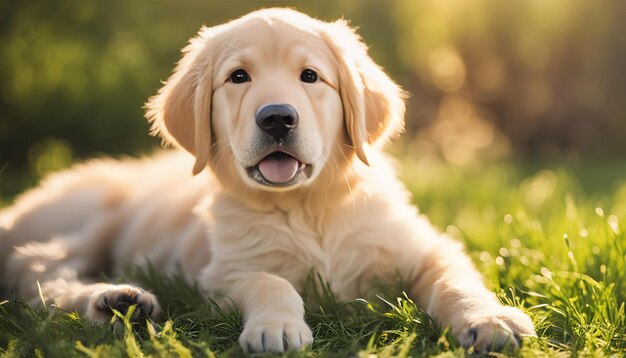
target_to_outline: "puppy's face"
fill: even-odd
[[[202,29],[183,51],[184,55],[174,72],[156,96],[147,103],[147,117],[153,124],[153,133],[160,134],[167,141],[181,146],[197,158],[193,173],[199,173],[208,163],[224,186],[238,190],[241,186],[267,191],[285,191],[306,186],[319,179],[325,171],[342,170],[355,156],[367,164],[366,148],[380,145],[402,129],[404,106],[401,89],[372,61],[358,35],[343,21],[328,23],[313,19],[301,13],[286,9],[266,9],[257,11],[223,25]]]
[[[326,165],[334,148],[343,141],[343,110],[339,87],[337,66],[329,46],[316,33],[305,27],[265,18],[253,18],[230,31],[220,34],[215,50],[212,84],[213,93],[211,117],[215,144],[212,153],[211,164],[217,176],[227,176],[235,171],[239,179],[249,186],[272,191],[288,190],[313,182]]]

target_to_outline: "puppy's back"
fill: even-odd
[[[107,229],[105,234],[114,236],[119,227],[132,218],[119,214],[128,203],[149,199],[156,191],[177,190],[192,190],[188,184],[192,177],[190,170],[192,159],[187,154],[172,151],[160,153],[156,157],[145,159],[98,159],[74,166],[64,171],[53,174],[46,178],[36,187],[20,195],[12,205],[0,211],[0,271],[4,268],[7,258],[15,246],[20,246],[26,243],[50,241],[81,232],[95,220],[110,220],[100,224]]]

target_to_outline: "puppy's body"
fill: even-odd
[[[483,351],[518,344],[519,335],[534,333],[529,318],[516,309],[503,307],[487,289],[458,244],[435,231],[410,205],[408,192],[397,179],[392,163],[376,149],[402,126],[403,105],[399,88],[370,60],[357,36],[342,22],[327,24],[286,9],[260,11],[222,26],[202,30],[186,49],[184,58],[166,85],[147,105],[156,131],[194,155],[171,151],[146,160],[95,161],[55,175],[0,214],[0,253],[8,282],[23,295],[37,302],[36,280],[42,283],[43,296],[62,307],[79,310],[92,322],[106,322],[119,303],[134,302],[149,316],[158,316],[159,306],[155,297],[135,286],[91,283],[89,279],[108,267],[114,272],[128,265],[147,261],[167,273],[180,267],[190,283],[197,283],[211,297],[231,299],[243,313],[245,326],[240,341],[244,350],[253,352],[297,349],[313,341],[311,332],[303,320],[303,304],[299,294],[311,269],[323,275],[340,299],[354,299],[367,293],[373,280],[392,280],[399,271],[410,287],[408,294],[442,325],[449,325],[462,342]],[[197,176],[187,174],[192,164]]]
[[[114,273],[131,264],[143,264],[147,258],[165,272],[173,273],[180,268],[189,280],[210,260],[206,234],[207,222],[191,212],[202,197],[210,197],[211,190],[219,185],[211,181],[208,172],[192,177],[183,171],[193,163],[187,154],[170,152],[149,159],[116,161],[108,159],[91,161],[77,166],[67,171],[51,175],[38,187],[19,197],[14,206],[0,212],[0,227],[4,228],[0,242],[0,262],[6,262],[6,281],[23,292],[31,293],[32,303],[38,303],[32,283],[43,276],[50,278],[63,277],[71,272],[97,276],[103,271]],[[13,246],[22,246],[21,249],[12,250]]]

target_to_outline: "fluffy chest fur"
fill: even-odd
[[[296,209],[286,212],[276,211],[267,213],[261,212],[248,212],[246,221],[237,220],[229,211],[241,210],[240,205],[227,199],[213,207],[215,222],[210,230],[211,248],[213,259],[201,281],[206,283],[210,291],[218,290],[223,285],[228,285],[239,276],[251,272],[270,272],[285,278],[293,284],[297,290],[301,290],[309,273],[315,271],[330,281],[333,288],[340,295],[347,291],[358,292],[361,279],[365,276],[369,276],[368,269],[378,259],[381,248],[378,244],[360,233],[360,228],[349,222],[345,222],[337,228],[336,223],[342,220],[331,213],[328,217],[319,218],[317,225],[305,211]]]
[[[431,240],[437,235],[408,202],[408,196],[402,185],[397,181],[385,158],[380,156],[370,170],[385,170],[389,175],[378,175],[375,184],[363,180],[343,199],[325,203],[325,208],[317,209],[298,204],[286,209],[253,210],[247,207],[244,202],[222,195],[217,195],[208,210],[210,219],[209,236],[212,261],[203,272],[199,281],[208,292],[218,293],[249,272],[269,272],[285,278],[299,291],[303,289],[309,274],[315,272],[329,282],[335,294],[342,299],[356,298],[367,292],[373,282],[377,279],[392,282],[400,267],[404,270],[401,274],[406,278],[411,278],[413,269],[420,265],[422,259],[415,254],[407,255],[403,249],[415,249],[421,246],[428,247]],[[414,232],[422,232],[423,236],[415,237]],[[380,181],[387,181],[382,186]]]

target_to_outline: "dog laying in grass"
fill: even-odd
[[[265,9],[216,27],[204,28],[188,44],[173,74],[147,105],[147,114],[155,133],[182,150],[165,152],[142,160],[94,160],[53,175],[17,199],[14,205],[0,213],[0,255],[5,283],[35,305],[43,297],[61,308],[77,311],[92,323],[109,323],[114,309],[122,311],[136,304],[135,319],[158,318],[161,309],[157,297],[143,288],[125,284],[95,283],[100,272],[117,273],[124,267],[149,263],[165,273],[181,270],[186,279],[226,306],[232,301],[243,314],[244,328],[239,340],[245,352],[278,352],[301,349],[314,341],[311,331],[305,322],[303,301],[299,294],[311,269],[322,275],[340,300],[361,297],[373,280],[393,280],[399,272],[408,284],[408,295],[441,325],[449,327],[462,344],[482,352],[520,346],[522,336],[535,334],[530,318],[516,308],[503,306],[486,286],[459,244],[437,231],[410,205],[408,192],[396,176],[393,163],[381,151],[382,145],[402,130],[404,110],[403,91],[373,62],[358,35],[343,21],[326,23],[289,9]]]

